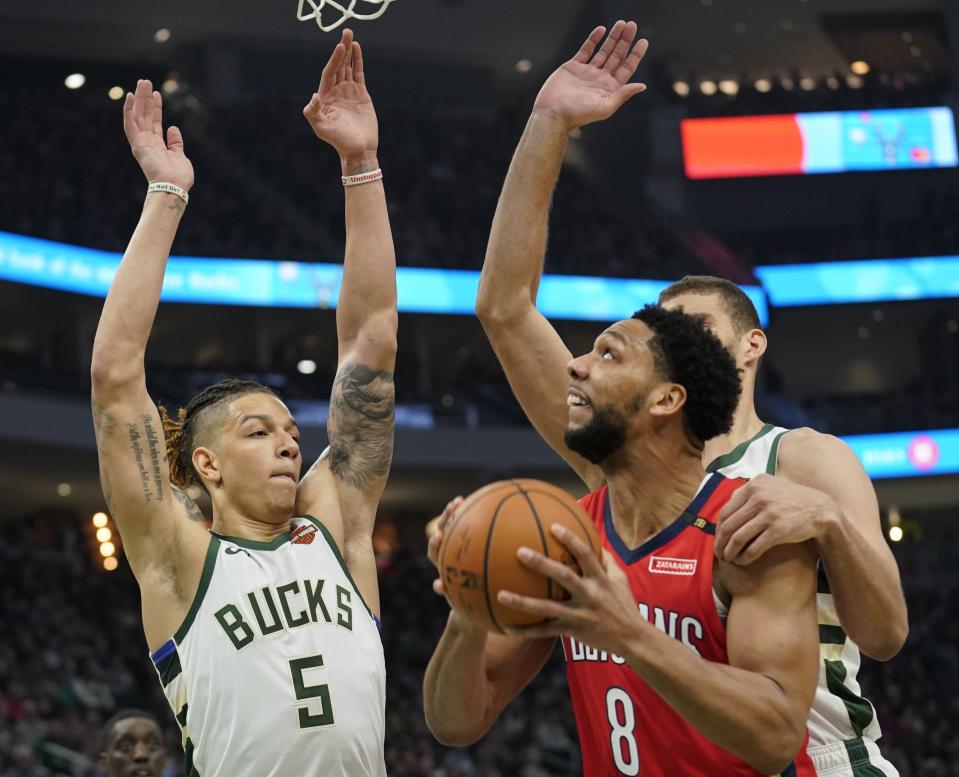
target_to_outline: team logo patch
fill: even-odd
[[[697,567],[697,559],[685,559],[655,556],[651,556],[648,569],[652,573],[686,576],[690,576],[694,575]]]
[[[319,530],[314,524],[300,526],[292,532],[290,539],[291,544],[301,544],[308,545],[312,543]]]

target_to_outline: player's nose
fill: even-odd
[[[585,380],[588,376],[588,370],[586,362],[586,356],[580,356],[570,360],[567,365],[567,372],[570,377],[575,380]]]

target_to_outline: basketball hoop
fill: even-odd
[[[297,19],[301,21],[308,21],[315,20],[319,28],[324,32],[333,30],[352,18],[363,21],[379,18],[386,10],[392,0],[299,0]],[[380,6],[375,10],[369,13],[359,13],[355,9],[359,1],[372,6]],[[338,17],[331,21],[325,22],[322,17],[323,11],[328,8],[339,13]],[[307,10],[308,6],[313,10]]]

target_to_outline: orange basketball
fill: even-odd
[[[599,538],[591,520],[575,498],[560,488],[544,482],[528,479],[516,479],[487,485],[467,497],[450,519],[440,550],[439,565],[446,594],[457,613],[492,631],[502,632],[505,627],[536,625],[543,622],[541,618],[501,605],[497,600],[498,591],[505,589],[521,595],[558,600],[569,599],[569,593],[553,581],[527,568],[516,558],[519,546],[526,546],[581,572],[571,552],[549,532],[553,523],[562,524],[590,545],[596,555],[600,552]]]

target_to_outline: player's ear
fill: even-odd
[[[194,468],[205,483],[216,485],[222,484],[222,474],[219,468],[219,460],[216,452],[209,448],[201,446],[195,449],[191,457]]]
[[[766,351],[768,343],[766,335],[764,331],[760,329],[750,329],[743,337],[742,343],[744,350],[744,363],[747,365],[756,365]]]
[[[663,382],[654,388],[651,397],[650,413],[656,417],[665,418],[681,411],[686,402],[687,396],[686,390],[682,385],[672,382]]]

